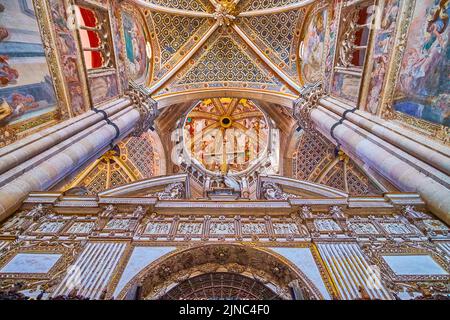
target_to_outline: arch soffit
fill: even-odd
[[[267,248],[260,248],[242,244],[206,244],[198,246],[185,248],[181,248],[165,255],[149,264],[136,275],[125,285],[117,296],[116,299],[124,299],[131,288],[138,284],[143,285],[143,296],[150,296],[149,290],[159,285],[164,287],[177,281],[175,277],[184,271],[190,270],[194,267],[204,265],[210,263],[217,263],[224,265],[233,263],[244,266],[248,266],[253,269],[260,270],[267,274],[271,274],[276,281],[276,286],[287,288],[290,282],[294,280],[299,280],[308,291],[310,295],[313,299],[324,299],[316,285],[293,263],[284,257]],[[151,279],[152,287],[146,287],[146,281]],[[248,260],[244,263],[238,263],[243,259]],[[155,282],[155,279],[160,280]]]

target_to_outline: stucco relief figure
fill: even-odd
[[[115,207],[112,205],[108,205],[100,215],[101,218],[107,218],[111,216],[115,211]]]
[[[109,221],[106,226],[105,229],[124,230],[125,230],[129,229],[131,222],[129,219],[113,219]]]
[[[266,227],[264,223],[244,223],[246,224],[242,224],[242,233],[245,234],[263,234],[267,233]]]
[[[261,189],[261,196],[267,200],[286,200],[290,199],[301,198],[301,196],[293,194],[283,192],[283,191],[280,186],[275,183],[269,182],[264,182]]]
[[[35,232],[42,233],[56,233],[63,227],[64,223],[65,222],[61,222],[50,221],[46,222],[45,222],[38,227]]]
[[[298,234],[299,232],[297,225],[293,223],[273,223],[273,227],[275,234],[283,235],[288,234]]]
[[[30,221],[25,218],[23,214],[18,214],[7,221],[0,227],[0,231],[14,234],[22,232],[26,230],[30,225]]]
[[[230,222],[231,223],[225,222],[212,222],[210,226],[210,234],[234,234],[235,232],[235,227],[234,223]]]
[[[405,224],[401,223],[382,223],[383,228],[389,233],[392,234],[407,234],[411,233],[411,232]]]
[[[172,200],[181,199],[183,198],[185,189],[183,183],[176,183],[174,184],[168,185],[163,192],[159,192],[156,196],[161,200]]]
[[[434,220],[428,219],[430,220],[423,220],[424,225],[430,230],[435,231],[449,231],[449,229],[445,224],[438,220]]]
[[[67,233],[74,234],[88,234],[93,230],[95,226],[95,222],[76,222],[72,224],[68,230]]]
[[[202,230],[202,226],[204,226],[200,223],[180,223],[178,229],[178,233],[181,234],[200,234]]]
[[[329,219],[318,219],[314,221],[314,223],[316,227],[319,231],[341,231],[341,229],[337,223],[333,220]]]
[[[157,223],[159,222],[154,223],[150,222],[147,226],[146,230],[145,231],[146,234],[168,234],[170,230],[171,224],[172,223]]]
[[[417,3],[413,21],[410,28],[406,51],[403,61],[396,98],[395,109],[400,112],[432,122],[450,126],[450,109],[449,105],[450,93],[448,74],[449,63],[449,24],[450,2],[446,0],[424,0]]]
[[[349,225],[349,229],[353,231],[354,233],[359,234],[379,234],[378,230],[375,227],[372,223],[350,223]]]

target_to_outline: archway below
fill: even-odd
[[[163,300],[277,300],[282,299],[278,295],[260,281],[240,274],[220,272],[214,273],[207,273],[193,277],[182,282],[172,288],[159,299]]]
[[[175,288],[188,283],[197,277],[207,277],[214,274],[212,287],[217,286],[218,280],[217,276],[221,274],[233,274],[235,278],[244,281],[249,281],[255,285],[260,284],[273,292],[265,294],[271,297],[282,299],[292,299],[292,283],[297,282],[304,299],[311,300],[319,300],[324,298],[313,282],[300,270],[294,265],[274,252],[251,246],[236,244],[207,244],[201,246],[189,247],[172,252],[156,260],[144,268],[125,285],[117,296],[118,299],[160,299],[165,296]],[[236,288],[236,282],[232,285]]]

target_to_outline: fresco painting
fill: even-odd
[[[119,93],[117,78],[116,73],[106,76],[93,77],[89,79],[89,83],[91,90],[91,94],[92,100],[94,104],[99,104],[106,101],[116,97]]]
[[[309,23],[307,31],[303,42],[300,46],[301,67],[303,80],[307,83],[313,83],[318,81],[323,78],[322,69],[323,71],[324,51],[325,38],[328,16],[328,10],[325,9],[315,14]]]
[[[325,53],[327,53],[325,62],[324,79],[328,81],[324,81],[324,89],[329,92],[330,88],[333,70],[333,65],[336,49],[337,33],[338,31],[340,6],[341,0],[335,0],[333,7],[329,14],[330,25],[329,30],[329,34],[326,38],[325,43]]]
[[[82,79],[77,64],[77,49],[75,39],[72,30],[68,27],[66,11],[64,3],[58,0],[50,0],[51,14],[53,20],[54,30],[56,34],[56,45],[58,49],[62,73],[66,84],[67,90],[70,100],[70,104],[73,115],[78,115],[87,110],[87,107],[83,97]]]
[[[355,76],[337,72],[334,75],[331,91],[333,94],[333,96],[339,97],[353,103],[357,103],[358,102],[361,79],[359,76]]]
[[[111,25],[113,32],[112,34],[114,43],[116,48],[117,58],[117,69],[119,76],[122,92],[128,88],[128,80],[126,62],[127,60],[126,56],[124,40],[121,33],[122,27],[122,10],[120,5],[116,2],[112,2],[111,7],[114,17],[111,21]]]
[[[384,7],[380,27],[376,32],[375,39],[375,43],[373,55],[373,64],[366,110],[373,114],[377,114],[379,110],[380,99],[382,95],[382,90],[386,75],[389,67],[390,55],[393,49],[395,31],[396,33],[397,20],[400,10],[400,0],[393,0],[387,2]]]
[[[416,2],[414,16],[410,28],[397,87],[394,107],[396,111],[440,125],[450,127],[450,71],[449,28],[450,0],[422,0]]]
[[[15,0],[0,2],[0,127],[18,123],[56,111],[57,105],[55,94],[44,51],[38,25],[31,0]]]
[[[123,23],[123,27],[125,42],[125,46],[127,61],[127,66],[129,73],[130,77],[135,80],[141,79],[144,76],[147,69],[147,51],[151,51],[150,48],[145,39],[145,34],[143,29],[136,23],[134,15],[126,11],[124,11],[122,15]]]

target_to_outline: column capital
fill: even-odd
[[[294,117],[298,122],[302,129],[306,130],[310,130],[314,129],[314,124],[311,118],[311,111],[318,107],[318,102],[325,94],[321,82],[316,82],[318,83],[305,85],[300,92],[300,97],[294,101],[293,112]]]
[[[134,105],[140,114],[140,119],[136,125],[133,134],[135,136],[140,136],[144,132],[150,129],[154,122],[158,114],[157,102],[152,98],[149,90],[145,86],[137,84],[130,80],[129,84],[129,88],[126,93],[130,98],[133,102]]]

